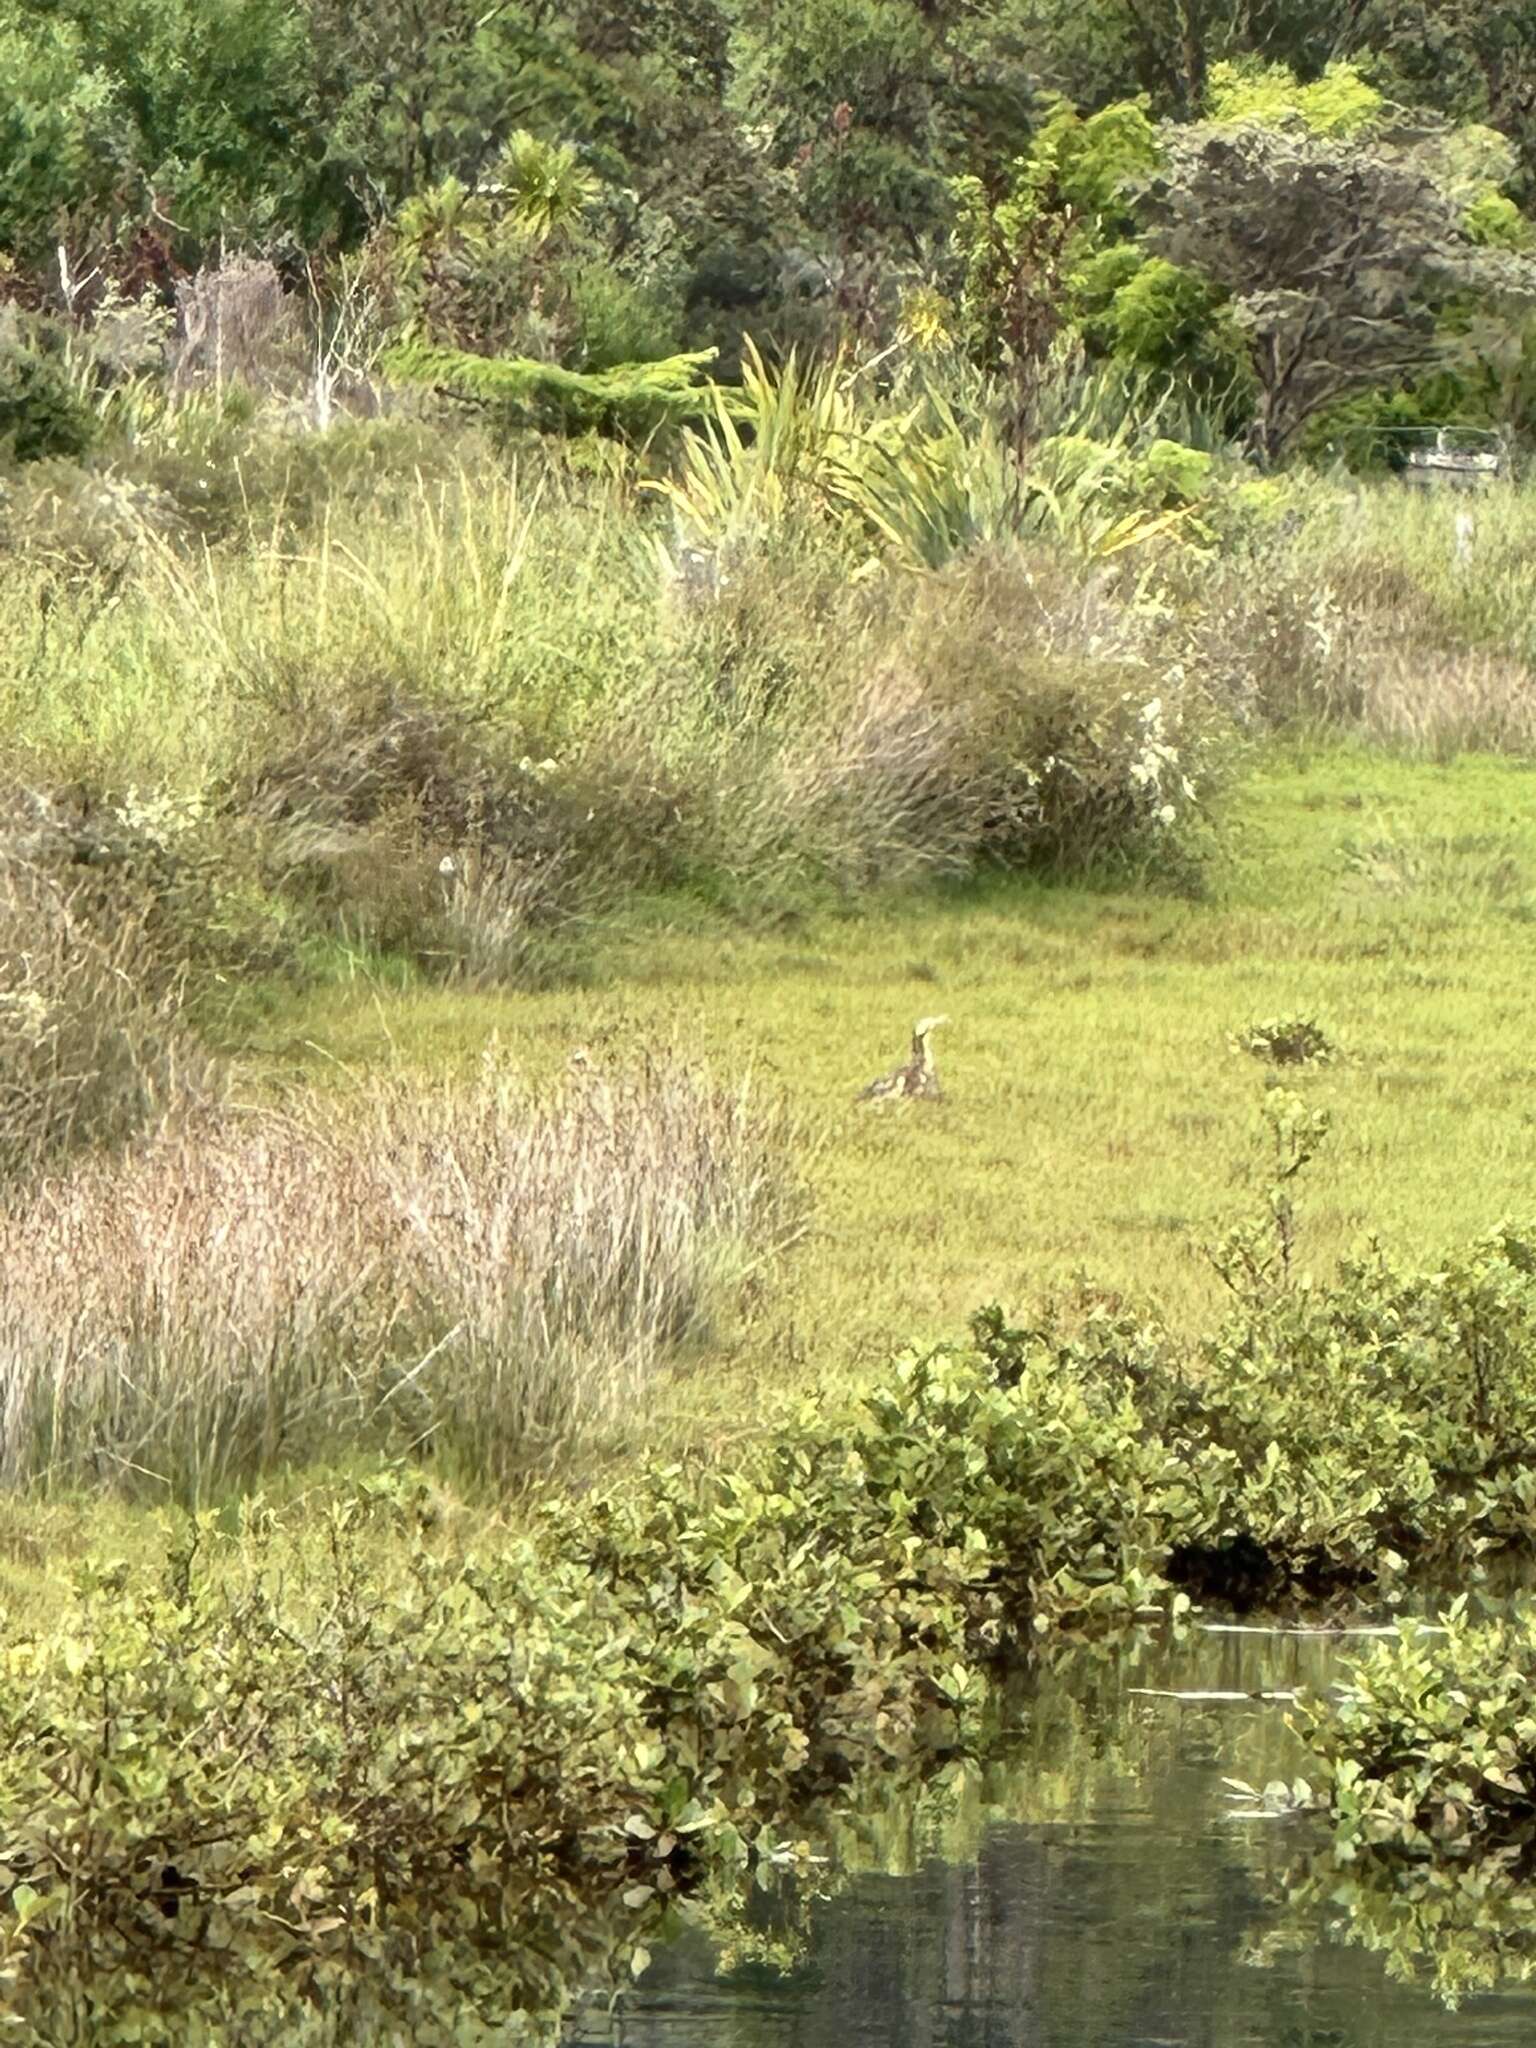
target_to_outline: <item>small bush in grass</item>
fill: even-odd
[[[219,1114],[164,1133],[126,1158],[87,1165],[0,1209],[0,1482],[70,1484],[86,1477],[202,1498],[273,1467],[366,1447],[408,1447],[473,1480],[497,1480],[542,1464],[573,1436],[628,1412],[665,1355],[701,1332],[733,1283],[795,1236],[801,1222],[782,1112],[669,1064],[649,1061],[613,1073],[584,1069],[543,1099],[489,1068],[475,1084],[424,1090],[399,1080],[363,1104],[243,1117]]]
[[[1234,1047],[1274,1066],[1288,1066],[1327,1063],[1338,1057],[1338,1048],[1319,1024],[1310,1017],[1286,1016],[1256,1021],[1233,1036]]]

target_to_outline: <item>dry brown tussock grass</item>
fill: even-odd
[[[472,1083],[428,1089],[396,1078],[361,1102],[313,1103],[282,1114],[211,1113],[167,1130],[129,1156],[93,1160],[0,1211],[0,1483],[111,1481],[205,1499],[264,1470],[355,1452],[411,1450],[474,1480],[502,1481],[546,1462],[577,1436],[630,1410],[667,1352],[705,1330],[725,1288],[793,1238],[802,1224],[783,1111],[670,1063],[646,1060],[618,1070],[582,1068],[541,1098],[491,1065]]]
[[[102,916],[94,882],[13,858],[0,869],[0,1179],[34,1174],[62,1156],[86,1147],[108,1145],[167,1120],[218,1092],[216,1067],[183,1030],[177,987],[145,976],[144,909],[124,899],[113,922]]]

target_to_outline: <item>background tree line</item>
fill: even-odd
[[[1536,0],[659,0],[643,13],[605,0],[388,0],[362,12],[333,0],[0,0],[0,277],[11,300],[37,307],[78,288],[158,295],[230,250],[260,250],[296,281],[359,263],[390,322],[456,348],[591,371],[712,347],[729,377],[748,333],[769,353],[902,344],[997,378],[1023,420],[1044,365],[1062,353],[1177,379],[1219,433],[1242,435],[1267,460],[1326,436],[1445,416],[1524,424],[1536,389],[1527,317],[1529,213],[1536,205]]]

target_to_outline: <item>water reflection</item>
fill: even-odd
[[[530,2048],[559,2039],[578,2048],[1201,2048],[1507,2048],[1536,2041],[1536,1991],[1507,1987],[1508,1973],[1536,1957],[1536,1918],[1515,1900],[1414,1897],[1391,1871],[1342,1872],[1329,1865],[1321,1823],[1301,1813],[1262,1818],[1229,1796],[1223,1779],[1294,1782],[1307,1768],[1281,1707],[1251,1695],[1330,1684],[1338,1646],[1318,1637],[1191,1633],[1182,1641],[1081,1652],[999,1702],[993,1765],[850,1798],[848,1812],[805,1822],[828,1859],[816,1883],[773,1877],[693,1899],[674,1940],[616,1886],[605,1895],[505,1875],[505,1891],[400,1903],[370,1949],[305,1956],[284,1947],[222,1948],[216,1924],[124,1929],[90,1953],[72,1949],[0,2001],[6,2039],[51,2048],[145,2042],[188,2048]],[[1427,1945],[1447,1954],[1458,1982],[1506,1985],[1450,2012],[1427,1985],[1388,1976]],[[637,1985],[628,1966],[637,1940],[655,1953]],[[1240,1696],[1206,1704],[1167,1696],[1195,1690]],[[561,2026],[579,1985],[593,1988]]]
[[[1277,1706],[1240,1702],[1201,1706],[1139,1695],[1132,1687],[1248,1692],[1330,1682],[1335,1650],[1315,1638],[1207,1637],[1116,1663],[1067,1670],[1044,1680],[1015,1755],[950,1801],[858,1815],[836,1843],[843,1874],[820,1901],[777,1888],[750,1901],[739,1926],[691,1932],[661,1954],[615,2020],[591,2010],[571,2027],[570,2042],[644,2048],[840,2048],[1175,2048],[1495,2048],[1536,2038],[1536,1993],[1511,1990],[1448,2012],[1426,1984],[1389,1982],[1379,1958],[1329,1937],[1328,1883],[1316,1886],[1300,1920],[1283,1905],[1287,1882],[1317,1837],[1312,1821],[1245,1817],[1226,1795],[1222,1777],[1293,1780],[1306,1766]],[[803,1920],[804,1952],[782,1975],[762,1963]]]

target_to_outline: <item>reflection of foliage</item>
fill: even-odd
[[[602,1896],[546,1879],[534,1885],[510,1885],[472,1904],[457,1896],[396,1901],[374,1926],[354,1924],[308,1947],[281,1922],[240,1924],[185,1910],[176,1921],[153,1918],[30,1961],[25,1977],[4,1982],[7,2016],[19,2040],[51,2043],[66,2039],[111,2044],[175,2039],[202,2048],[349,2048],[349,2043],[410,2042],[414,2048],[487,2048],[508,2042],[534,2048],[560,2040],[571,1999],[581,1988],[627,1981],[652,1920],[627,1906],[616,1892]]]
[[[1250,1958],[1263,1966],[1282,1953],[1313,1949],[1321,1931],[1328,1940],[1383,1956],[1388,1975],[1401,1982],[1427,1980],[1446,2003],[1455,2006],[1463,1997],[1536,1978],[1536,1886],[1515,1876],[1500,1858],[1484,1858],[1471,1863],[1427,1863],[1405,1868],[1395,1859],[1346,1860],[1322,1851],[1301,1861],[1286,1878],[1279,1922],[1254,1944]]]

